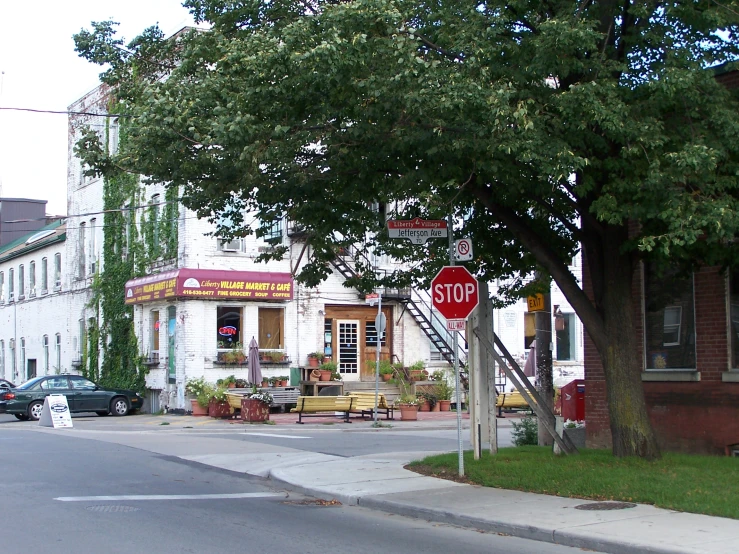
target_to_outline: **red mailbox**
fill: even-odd
[[[564,420],[585,420],[585,384],[583,379],[576,379],[561,388],[560,392],[561,406],[561,414]]]

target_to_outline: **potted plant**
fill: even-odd
[[[449,384],[446,380],[446,377],[437,383],[435,392],[439,402],[439,407],[440,411],[449,411],[450,409],[451,400],[454,390]]]
[[[241,416],[243,421],[254,423],[267,421],[269,418],[269,408],[273,401],[271,393],[259,391],[255,386],[250,394],[246,395],[242,400]]]
[[[209,415],[214,418],[229,418],[231,415],[232,409],[228,401],[226,394],[226,388],[222,387],[219,387],[212,391],[209,398],[208,407]]]
[[[319,367],[320,364],[324,362],[325,356],[323,352],[317,351],[308,354],[308,359],[309,367]]]
[[[270,361],[273,363],[277,363],[282,362],[285,356],[283,352],[277,351],[270,351],[269,354]]]
[[[198,403],[198,399],[205,389],[211,386],[205,381],[204,377],[194,379],[189,379],[186,383],[185,390],[187,395],[191,396],[191,407],[193,415],[207,415],[207,408],[208,402],[206,397],[204,406],[202,406]]]
[[[273,376],[268,379],[269,383],[269,386],[273,387],[277,386],[278,378],[278,377]]]
[[[193,405],[193,415],[209,415],[209,409],[210,401],[211,397],[215,390],[211,385],[206,383],[201,389],[197,396],[196,401]],[[195,407],[196,405],[198,408],[197,413]]]
[[[236,379],[234,375],[229,375],[229,376],[223,379],[223,383],[222,383],[225,388],[235,388],[236,386]]]
[[[285,375],[281,376],[280,377],[280,386],[284,387],[288,386],[289,380],[289,376]]]
[[[411,381],[421,381],[428,377],[428,371],[425,370],[425,363],[422,361],[418,361],[409,367],[409,372]]]
[[[263,388],[267,388],[269,385],[269,380],[267,377],[263,377],[262,379],[261,386]]]
[[[320,381],[330,381],[332,378],[332,374],[337,371],[338,365],[334,362],[325,362],[319,366],[319,371],[321,372]]]
[[[247,388],[250,384],[244,379],[238,378],[236,379],[235,380],[235,388],[239,388],[239,389],[243,388]]]
[[[420,392],[417,395],[421,403],[419,407],[419,411],[439,411],[439,406],[437,405],[438,399],[437,395],[432,391],[427,389]]]
[[[379,369],[380,377],[386,382],[392,379],[394,373],[394,369],[390,361],[385,360],[380,361],[380,365]]]
[[[403,394],[396,400],[395,405],[399,408],[401,415],[401,420],[406,420],[413,421],[417,420],[417,414],[419,406],[419,400],[415,395],[409,394]]]

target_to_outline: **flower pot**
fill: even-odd
[[[262,381],[261,386],[263,388],[267,388],[269,386],[269,382],[265,380],[266,381]]]
[[[211,400],[209,404],[208,410],[210,417],[217,418],[221,418],[225,419],[230,418],[232,413],[232,409],[228,401],[219,401]]]
[[[208,416],[208,407],[203,408],[198,403],[196,399],[191,399],[191,407],[193,416]]]
[[[320,381],[330,381],[332,372],[329,370],[319,370],[320,372]]]
[[[229,390],[230,389],[236,388],[236,384],[234,383],[229,383],[228,386]]]
[[[438,403],[440,411],[450,411],[450,408],[451,400],[439,400]]]
[[[282,387],[286,387],[288,383],[287,382],[286,380],[282,380],[279,382],[279,386]]]
[[[393,376],[392,374],[381,374],[381,376],[382,380],[386,382],[390,380]]]
[[[411,370],[410,373],[410,377],[411,381],[421,381],[423,380],[425,376],[423,370]]]
[[[321,377],[321,371],[319,370],[312,370],[310,374],[310,381],[319,381]]]
[[[269,420],[269,405],[266,403],[256,399],[243,398],[241,401],[241,417],[243,421],[252,423],[263,422]]]
[[[431,409],[432,412],[440,412],[440,405],[438,400],[433,406]]]
[[[416,405],[406,405],[400,404],[399,408],[401,415],[401,420],[412,421],[417,420],[418,406]]]
[[[317,367],[320,365],[319,362],[318,358],[313,357],[309,357],[308,359],[309,367]]]
[[[432,410],[431,409],[430,404],[428,400],[424,400],[418,407],[418,411],[424,412],[428,412]]]

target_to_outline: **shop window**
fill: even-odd
[[[159,353],[160,337],[160,329],[161,323],[158,310],[152,310],[150,320],[150,353],[153,355]]]
[[[739,369],[739,270],[731,270],[729,277],[730,325],[731,366],[734,369]]]
[[[281,308],[262,308],[260,307],[258,311],[259,325],[259,334],[258,341],[260,350],[283,350],[285,346],[284,343],[284,310]]]
[[[672,369],[696,369],[693,278],[691,274],[686,275],[671,271],[658,272],[651,266],[644,266],[644,303],[645,307],[644,326],[644,335],[646,359],[646,368],[659,370]]]
[[[576,361],[576,337],[576,318],[574,313],[560,313],[555,315],[556,353],[558,361]]]
[[[223,348],[228,349],[242,343],[242,308],[233,306],[219,306],[217,309],[217,342],[218,348]]]

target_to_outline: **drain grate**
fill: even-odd
[[[138,511],[141,509],[136,507],[123,505],[92,505],[85,508],[86,510],[94,512],[107,513],[118,513],[133,512]]]
[[[590,510],[594,511],[609,510],[616,510],[632,508],[636,507],[636,504],[632,503],[624,502],[595,502],[593,503],[583,504],[575,506],[575,509],[582,510]]]

